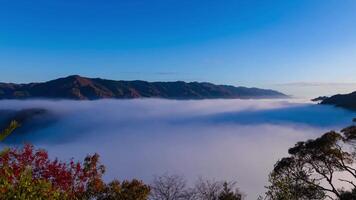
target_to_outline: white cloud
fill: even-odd
[[[337,129],[347,125],[353,117],[353,113],[328,106],[323,106],[280,100],[216,100],[182,101],[151,99],[142,100],[111,100],[89,101],[50,101],[40,100],[18,101],[0,101],[0,109],[15,109],[39,107],[46,108],[59,117],[58,122],[42,130],[35,131],[24,136],[14,135],[11,139],[20,142],[26,139],[38,146],[46,148],[51,155],[63,159],[75,158],[82,159],[86,154],[98,152],[108,169],[106,178],[140,178],[149,182],[153,175],[158,175],[166,172],[184,174],[191,182],[200,176],[217,179],[237,180],[240,188],[248,195],[248,199],[255,199],[259,194],[263,193],[268,175],[276,161],[287,153],[288,148],[298,141],[316,137],[329,129]]]

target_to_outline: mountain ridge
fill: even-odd
[[[185,99],[215,99],[220,98],[229,99],[238,98],[236,99],[261,98],[285,98],[289,96],[274,90],[242,87],[237,87],[229,85],[217,85],[206,82],[186,82],[182,81],[164,82],[150,82],[139,80],[128,81],[118,80],[119,81],[99,78],[89,78],[78,75],[73,75],[44,82],[36,82],[24,84],[8,83],[0,83],[0,99],[23,99],[38,98],[61,99],[90,100],[103,99],[107,98],[118,99],[147,98]]]
[[[338,94],[327,98],[322,101],[321,104],[326,104],[344,108],[352,110],[356,110],[356,91],[348,94]]]

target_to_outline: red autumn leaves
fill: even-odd
[[[21,149],[8,149],[2,152],[0,158],[0,176],[8,182],[8,184],[16,185],[20,180],[22,173],[27,170],[31,170],[32,180],[33,182],[44,181],[49,182],[54,190],[69,197],[78,197],[93,194],[101,190],[104,186],[102,179],[102,175],[104,172],[104,166],[99,165],[99,156],[96,154],[92,156],[87,156],[84,161],[84,163],[76,162],[72,160],[68,163],[62,162],[56,159],[54,160],[50,160],[46,151],[42,150],[35,150],[32,145],[26,145]],[[6,190],[5,186],[2,190]]]

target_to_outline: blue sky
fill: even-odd
[[[251,86],[269,86],[287,83],[356,83],[356,0],[270,0],[266,1],[252,0],[224,0],[220,1],[206,0],[132,0],[128,1],[66,0],[0,0],[0,82],[20,82],[41,81],[72,74],[80,74],[84,76],[129,80],[136,79],[167,81],[173,80],[202,81]]]

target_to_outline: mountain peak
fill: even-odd
[[[83,77],[79,75],[70,75],[66,77],[63,78],[70,79],[74,79],[85,78],[87,77]]]
[[[71,75],[69,76],[49,81],[47,83],[51,82],[55,84],[62,85],[74,84],[75,85],[84,86],[92,84],[92,82],[90,78],[79,76],[81,75]]]
[[[62,78],[60,78],[58,79],[71,80],[71,81],[76,80],[80,81],[83,80],[88,80],[89,78],[78,75],[72,75]]]

